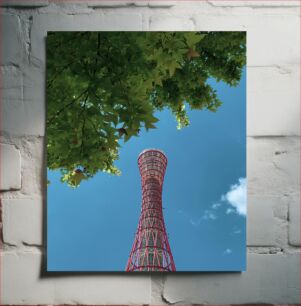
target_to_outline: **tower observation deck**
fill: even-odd
[[[138,226],[130,255],[126,267],[126,271],[176,271],[175,266],[166,231],[162,209],[162,190],[165,172],[167,164],[167,158],[163,152],[157,149],[148,149],[141,152],[138,158],[138,164],[140,172],[142,185],[142,206]]]

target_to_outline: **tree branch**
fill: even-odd
[[[54,116],[47,121],[47,124],[50,125],[63,111],[72,105],[86,93],[88,92],[88,89],[87,89],[83,91],[78,97],[74,98],[71,102],[67,104],[59,110],[58,110]]]
[[[63,66],[62,66],[60,70],[55,72],[53,78],[51,80],[47,81],[47,89],[52,88],[50,87],[54,84],[53,83],[56,79],[58,75],[59,75],[66,69],[75,61],[73,60],[67,64]]]
[[[95,75],[97,70],[98,60],[99,56],[100,58],[100,33],[98,33],[97,40],[97,50],[95,60],[94,73],[94,77]]]
[[[84,142],[85,136],[84,138],[85,127],[86,119],[86,115],[84,114],[83,118],[83,122],[82,126],[81,135],[82,140],[81,145],[81,153],[80,153],[83,158],[84,148]],[[84,102],[83,108],[81,112],[80,113],[79,117],[81,117],[81,115],[85,112],[86,108],[86,104],[88,99],[88,95],[86,95]]]

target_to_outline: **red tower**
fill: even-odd
[[[138,164],[140,172],[142,184],[142,207],[137,230],[132,248],[125,271],[176,271],[175,266],[166,231],[164,221],[162,209],[162,191],[164,176],[167,164],[167,158],[162,151],[155,149],[147,149],[140,153],[138,160]]]

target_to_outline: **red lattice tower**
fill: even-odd
[[[162,151],[155,149],[149,149],[142,151],[138,158],[138,162],[142,184],[142,207],[137,230],[132,248],[125,271],[176,271],[176,270],[165,227],[162,209],[162,191],[164,176],[167,164],[167,158]]]

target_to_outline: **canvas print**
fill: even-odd
[[[247,212],[246,141],[246,32],[100,32],[48,32],[47,41],[47,271],[58,272],[98,272],[107,271],[142,272],[153,271],[170,272],[193,271],[246,271],[246,216]]]

